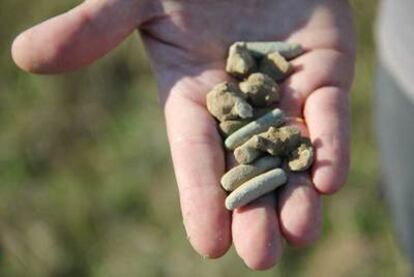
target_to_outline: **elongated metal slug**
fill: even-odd
[[[239,42],[241,43],[236,43],[231,46],[230,45],[228,57],[226,65],[226,71],[235,77],[242,78],[247,77],[250,73],[254,72],[256,66],[256,62],[251,53],[246,47],[245,43]]]
[[[263,195],[272,191],[287,182],[287,175],[282,169],[278,168],[273,170],[269,171],[251,179],[240,186],[232,192],[228,196],[225,201],[225,205],[228,210],[233,210],[249,203]]]
[[[264,152],[247,144],[246,146],[247,141],[246,143],[238,147],[234,150],[234,156],[236,160],[239,164],[248,164],[254,161],[258,158],[264,154]]]
[[[268,42],[244,42],[245,46],[251,53],[254,57],[259,58],[273,52],[278,52],[287,59],[292,59],[304,53],[304,50],[300,44],[296,43],[292,43],[277,41],[272,41]],[[242,44],[243,42],[237,42],[234,44]]]
[[[221,179],[221,184],[223,188],[227,191],[232,191],[234,190],[245,182],[271,169],[279,167],[282,160],[278,157],[267,156],[259,159],[251,164],[242,164],[235,167],[228,171]]]
[[[245,42],[240,41],[232,44],[229,49],[225,69],[232,81],[219,83],[206,94],[206,108],[217,121],[219,130],[223,138],[225,149],[232,152],[238,165],[228,171],[220,180],[221,185],[229,194],[225,201],[225,205],[228,210],[233,210],[241,207],[268,193],[274,193],[275,189],[287,182],[287,173],[280,168],[282,164],[286,165],[286,170],[293,171],[304,171],[310,168],[314,159],[314,149],[310,140],[302,137],[300,129],[287,125],[287,120],[283,110],[274,107],[280,100],[280,89],[279,84],[295,72],[296,68],[289,61],[304,53],[304,50],[300,44],[277,41],[261,42],[257,41]]]
[[[227,120],[229,121],[224,121],[219,124],[219,129],[224,137],[226,137],[228,136],[248,123],[248,121],[244,120]]]
[[[239,90],[238,86],[233,83],[229,82],[222,82],[213,87],[211,91],[206,95],[206,105],[209,112],[220,121],[235,120],[244,119],[253,117],[253,109],[251,105],[246,101],[246,95]]]
[[[276,82],[280,82],[284,80],[286,78],[292,73],[293,69],[292,65],[279,53],[278,52],[274,52],[269,54],[262,58],[259,66],[259,70],[260,72],[269,76],[275,80]]]
[[[271,77],[261,73],[253,73],[244,81],[238,84],[241,91],[247,95],[249,101],[253,106],[258,107],[269,107],[278,102],[280,97],[279,95],[280,91],[279,87],[276,83]]]
[[[225,140],[225,145],[227,149],[232,150],[239,146],[248,140],[252,136],[263,132],[267,130],[270,126],[279,127],[285,123],[285,118],[284,114],[281,110],[276,108],[270,112],[244,126],[233,133]]]
[[[284,127],[277,128],[271,127],[265,132],[254,136],[241,146],[239,148],[245,145],[258,150],[269,153],[271,155],[277,156],[280,155],[284,156],[288,154],[294,150],[300,145],[301,141],[301,133],[299,129],[295,127],[291,126],[282,126]]]

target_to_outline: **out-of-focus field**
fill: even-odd
[[[92,276],[96,277],[127,276],[239,276],[251,276],[251,272],[243,264],[233,250],[220,260],[204,260],[193,251],[186,239],[179,210],[178,199],[161,110],[157,103],[155,83],[138,37],[133,36],[114,52],[85,70],[61,76],[35,76],[19,71],[11,61],[9,50],[13,37],[20,31],[32,24],[72,7],[80,1],[22,0],[1,0],[0,5],[0,250],[0,276]],[[348,185],[339,194],[325,199],[325,221],[323,238],[312,247],[299,250],[287,249],[279,265],[274,270],[257,274],[257,276],[405,276],[407,268],[392,232],[392,227],[380,192],[377,156],[371,122],[371,104],[375,52],[372,32],[376,11],[376,1],[354,0],[353,4],[359,40],[358,60],[352,101],[353,121],[353,159]]]

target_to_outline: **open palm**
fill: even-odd
[[[265,269],[273,266],[281,254],[283,235],[291,245],[304,245],[316,239],[319,235],[321,227],[321,195],[335,192],[345,181],[348,169],[349,158],[348,93],[352,80],[354,61],[354,42],[351,16],[345,0],[302,0],[288,1],[266,0],[243,1],[237,0],[191,0],[162,1],[140,0],[89,0],[69,12],[47,21],[25,32],[17,38],[13,46],[13,56],[17,64],[25,70],[41,73],[53,73],[76,69],[91,62],[105,54],[136,29],[140,31],[148,51],[158,84],[161,102],[164,107],[170,145],[179,189],[182,212],[187,233],[194,248],[203,256],[218,257],[225,253],[233,241],[238,253],[248,266],[254,269]],[[297,174],[290,176],[288,185],[281,190],[277,200],[274,195],[265,196],[249,205],[230,213],[224,207],[225,192],[219,187],[219,180],[225,170],[226,158],[215,122],[205,109],[205,94],[217,83],[230,77],[224,72],[224,63],[228,46],[235,41],[251,41],[287,40],[301,43],[307,52],[293,61],[295,73],[283,83],[281,107],[308,133],[316,148],[316,159],[311,174]]]

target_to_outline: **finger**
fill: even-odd
[[[293,74],[281,84],[282,93],[280,107],[290,116],[302,116],[302,109],[305,101],[309,95],[319,88],[327,86],[334,86],[347,88],[351,85],[352,77],[353,59],[342,53],[334,50],[324,49],[315,49],[308,52],[292,61],[291,60],[294,70]]]
[[[214,120],[208,113],[202,103],[197,103],[180,93],[171,93],[165,105],[165,109],[168,133],[173,161],[179,190],[181,207],[186,231],[192,245],[201,255],[212,258],[221,256],[227,251],[231,244],[230,231],[230,214],[225,208],[224,204],[226,195],[220,186],[219,181],[224,171],[225,165],[221,139],[216,129]]]
[[[92,62],[105,54],[121,42],[127,36],[143,21],[150,15],[149,6],[142,4],[143,1],[88,0],[68,12],[48,20],[25,31],[16,38],[12,47],[12,55],[16,64],[24,70],[36,73],[56,73],[76,69]]]
[[[280,224],[283,235],[292,246],[304,246],[316,240],[320,236],[322,224],[322,202],[321,197],[312,184],[307,174],[292,173],[294,174],[290,174],[288,183],[280,191],[278,204]]]
[[[315,148],[315,161],[312,168],[312,181],[320,193],[330,194],[336,192],[345,183],[348,172],[350,160],[350,131],[348,95],[345,90],[335,87],[323,87],[312,93],[308,98],[304,106],[304,115],[308,128],[311,140]]]
[[[256,270],[265,270],[274,266],[281,256],[282,250],[282,244],[276,211],[276,203],[274,194],[269,194],[261,198],[244,207],[237,209],[233,212],[232,229],[233,240],[237,253],[244,261],[249,268]]]

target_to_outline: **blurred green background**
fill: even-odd
[[[233,250],[220,260],[204,260],[193,251],[186,239],[179,210],[178,199],[161,110],[157,102],[155,84],[138,36],[132,36],[115,51],[86,70],[60,76],[33,76],[18,70],[12,62],[9,51],[14,36],[30,25],[74,6],[80,1],[20,0],[1,0],[0,5],[0,252],[0,276],[204,276],[251,276],[252,272],[245,267]],[[377,5],[376,1],[354,0],[353,4],[359,40],[358,57],[352,102],[353,120],[353,155],[351,172],[348,184],[339,194],[325,199],[325,223],[323,238],[312,247],[298,250],[287,249],[279,265],[274,270],[255,274],[259,276],[406,276],[407,266],[398,248],[380,191],[376,150],[371,125],[371,97],[375,59],[373,32]]]

